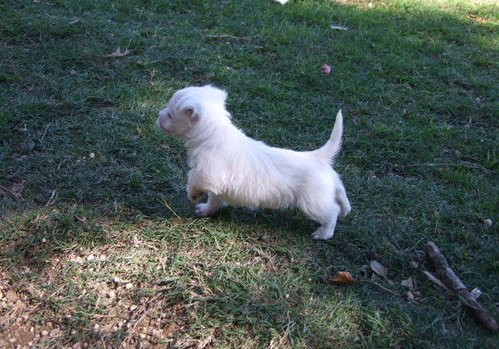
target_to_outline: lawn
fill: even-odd
[[[480,301],[497,319],[499,315],[499,167],[497,155],[499,117],[499,4],[485,0],[288,1],[284,6],[272,0],[219,1],[139,0],[121,1],[5,0],[0,3],[0,303],[0,347],[69,348],[494,348],[499,337],[479,325],[461,298],[446,293],[423,275],[423,270],[434,270],[424,249],[426,241],[435,241],[466,286],[482,290]],[[344,144],[335,166],[343,179],[354,210],[338,223],[335,237],[325,243],[309,237],[316,225],[297,210],[259,211],[229,207],[213,219],[197,219],[185,192],[187,166],[184,145],[155,129],[156,115],[177,88],[209,83],[226,89],[234,123],[252,137],[280,147],[306,151],[321,146],[329,136],[337,111],[341,108],[345,119]],[[350,271],[356,283],[343,286],[330,281],[338,271]],[[388,271],[384,278],[369,267],[377,260]],[[324,62],[333,68],[329,76],[320,71]],[[412,287],[400,283],[410,278],[415,281]]]

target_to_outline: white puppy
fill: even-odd
[[[230,114],[225,108],[226,92],[212,86],[208,85],[201,87],[187,87],[176,92],[163,110],[158,113],[157,125],[168,135],[185,140],[188,156],[188,163],[190,170],[188,174],[187,191],[190,199],[194,202],[199,201],[204,193],[208,194],[208,202],[197,204],[195,211],[200,217],[212,216],[226,204],[230,204],[248,207],[279,208],[296,207],[321,225],[313,234],[314,239],[328,239],[333,237],[338,215],[345,216],[350,212],[351,207],[340,177],[331,167],[334,158],[340,149],[343,126],[342,113],[338,112],[330,140],[318,150],[300,152],[272,147],[248,137],[231,123]]]

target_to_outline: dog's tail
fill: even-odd
[[[327,143],[320,148],[315,151],[318,156],[324,159],[326,159],[332,162],[334,158],[338,153],[341,148],[342,135],[343,131],[343,118],[341,108],[337,114],[335,122],[330,138]]]

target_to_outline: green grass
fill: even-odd
[[[0,4],[0,296],[0,346],[14,345],[61,348],[76,345],[103,348],[133,347],[214,348],[493,348],[498,336],[485,331],[457,297],[449,297],[424,278],[420,269],[432,270],[423,248],[428,239],[436,242],[467,287],[482,289],[481,302],[497,317],[499,262],[498,205],[498,116],[499,8],[495,2],[406,0],[384,1],[291,1],[284,6],[270,0],[234,1],[61,1],[6,1]],[[158,111],[177,88],[212,83],[229,91],[228,107],[236,124],[249,135],[276,146],[305,150],[321,146],[328,137],[339,107],[345,115],[345,140],[336,168],[343,177],[354,211],[339,223],[335,238],[325,243],[310,239],[315,224],[295,210],[254,212],[240,208],[228,208],[213,220],[197,219],[185,194],[186,156],[181,142],[167,138],[153,126]],[[413,275],[421,295],[416,302],[407,302],[401,281]],[[357,282],[350,286],[330,285],[329,278],[340,270],[350,270]],[[389,282],[364,270],[374,258],[389,269]],[[120,47],[132,53],[119,59],[103,57]],[[320,73],[323,62],[334,67],[329,77]],[[349,31],[332,30],[331,24],[347,26]],[[416,271],[409,264],[413,258],[421,262]]]

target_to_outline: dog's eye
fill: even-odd
[[[172,115],[169,113],[168,112],[167,117],[168,119],[172,119]]]

